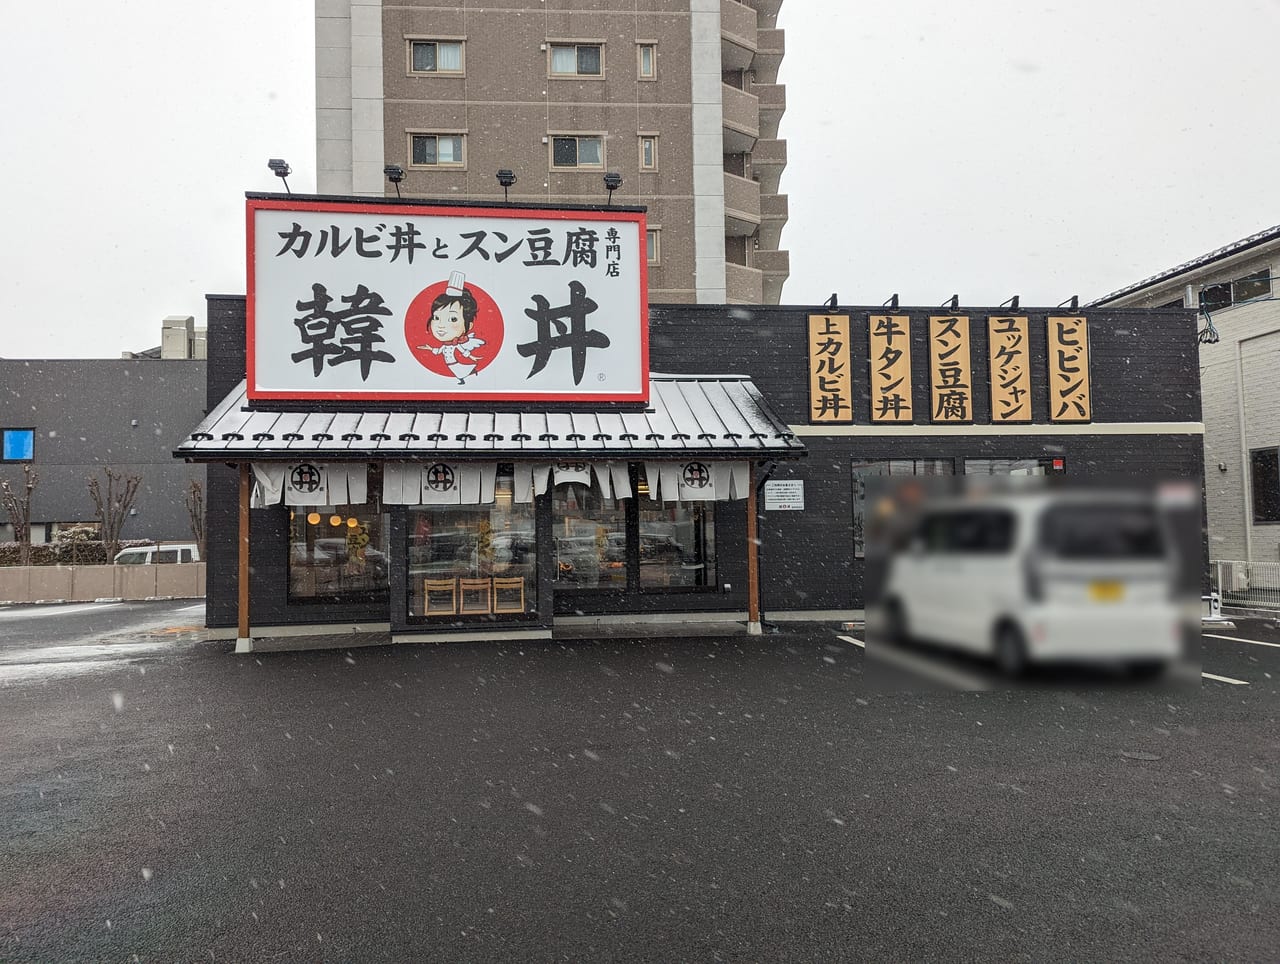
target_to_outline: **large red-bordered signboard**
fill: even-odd
[[[250,399],[317,399],[529,401],[648,401],[646,215],[633,211],[458,207],[257,198],[247,201],[248,255],[247,339],[248,391]]]

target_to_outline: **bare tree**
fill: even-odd
[[[120,535],[141,482],[141,476],[125,476],[108,467],[103,469],[106,479],[106,490],[104,494],[97,476],[88,478],[89,493],[95,506],[96,518],[101,528],[101,538],[107,553],[108,562],[112,561],[119,550]]]
[[[194,478],[189,481],[188,490],[184,498],[184,503],[188,513],[192,532],[199,551],[201,560],[205,559],[206,538],[205,521],[205,509],[202,483]]]
[[[31,556],[30,521],[32,494],[40,478],[30,465],[23,465],[24,481],[21,495],[14,492],[8,480],[0,480],[0,497],[14,531],[15,541],[19,543],[19,564],[25,566],[30,564]]]

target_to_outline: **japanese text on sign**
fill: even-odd
[[[910,366],[910,317],[903,315],[872,315],[869,319],[869,345],[871,416],[871,422],[912,423],[911,371]]]
[[[644,213],[638,211],[453,207],[393,202],[304,201],[285,198],[252,198],[248,200],[250,265],[247,310],[249,396],[254,399],[553,400],[643,401],[648,399],[648,350]]]
[[[938,316],[929,318],[929,341],[931,404],[931,418],[933,422],[965,423],[973,420],[972,387],[968,317]]]
[[[850,319],[846,316],[815,315],[809,317],[809,343],[808,347],[810,416],[810,423],[846,423],[853,421],[852,388],[852,367],[850,357]]]
[[[1048,317],[1048,335],[1049,415],[1052,422],[1087,422],[1091,420],[1091,406],[1087,320],[1083,317]]]
[[[1029,361],[1029,319],[1025,317],[992,317],[988,319],[991,413],[993,423],[1019,423],[1032,421],[1030,368]]]

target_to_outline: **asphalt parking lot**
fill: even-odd
[[[886,693],[867,677],[864,651],[836,626],[781,626],[769,635],[408,646],[239,656],[191,631],[192,613],[159,609],[76,616],[89,622],[64,640],[1,612],[0,690],[0,821],[0,959],[21,961],[130,959],[291,960],[737,960],[886,959],[1263,960],[1280,944],[1280,854],[1274,829],[1280,797],[1280,747],[1275,710],[1280,648],[1275,626],[1248,623],[1205,642],[1204,670],[1220,677],[1172,692],[1116,686]]]

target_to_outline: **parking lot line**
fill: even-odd
[[[1213,680],[1234,685],[1249,685],[1247,681],[1240,680],[1208,673],[1202,673],[1202,677]]]
[[[837,638],[865,649],[865,642],[853,637],[844,635],[838,635]]]
[[[1208,633],[1202,633],[1202,636],[1219,639],[1245,643],[1267,647],[1280,648],[1280,643],[1268,642],[1248,639],[1239,637]]]

